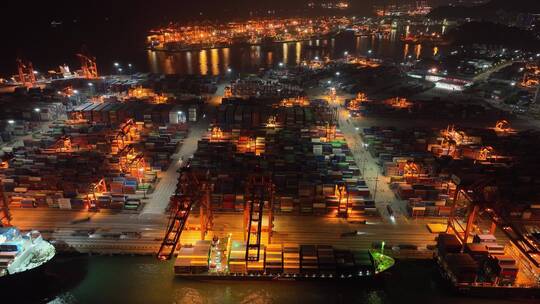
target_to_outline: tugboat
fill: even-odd
[[[7,284],[21,282],[29,282],[43,274],[47,264],[51,262],[55,256],[56,251],[53,245],[43,239],[41,235],[38,231],[32,231],[25,233],[14,227],[0,227],[0,285],[6,286]]]

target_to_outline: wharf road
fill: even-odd
[[[194,154],[197,149],[198,142],[208,130],[209,124],[209,120],[207,116],[195,124],[191,125],[187,137],[177,152],[171,156],[172,162],[167,171],[160,174],[160,180],[153,193],[149,194],[145,206],[140,215],[142,218],[157,217],[163,217],[164,212],[170,200],[171,195],[175,192],[179,175],[176,171],[181,167],[183,163],[182,159],[187,160],[190,156]]]
[[[347,117],[348,113],[345,109],[340,106],[338,108],[338,116],[339,126],[344,136],[356,162],[361,171],[362,175],[370,189],[373,195],[379,214],[390,219],[385,205],[391,204],[393,210],[395,215],[406,214],[405,206],[404,202],[398,200],[389,186],[389,179],[382,174],[381,170],[376,161],[366,149],[359,135],[359,131],[350,118]]]
[[[490,68],[474,76],[473,79],[474,82],[479,82],[487,80],[491,74],[520,61],[521,60],[511,60],[506,62],[505,62]]]
[[[177,170],[181,167],[183,163],[182,159],[187,160],[190,156],[194,154],[197,149],[198,141],[204,136],[208,129],[211,121],[210,116],[211,108],[219,106],[222,98],[224,94],[224,90],[227,84],[220,82],[215,93],[208,96],[209,111],[196,123],[190,125],[188,136],[184,141],[178,152],[172,155],[172,162],[167,171],[160,174],[160,180],[153,193],[149,195],[144,208],[141,214],[141,218],[158,218],[162,217],[170,199],[171,195],[175,192],[178,179],[178,175]]]
[[[166,217],[144,219],[136,214],[119,213],[115,214],[108,212],[90,213],[83,211],[71,211],[44,209],[13,209],[13,224],[23,230],[36,229],[41,231],[46,239],[55,241],[62,251],[62,244],[79,252],[87,252],[109,254],[156,254],[163,237],[166,224]],[[373,242],[385,241],[389,245],[416,245],[423,248],[434,243],[435,234],[431,234],[425,224],[438,222],[443,223],[444,219],[399,219],[393,221],[379,218],[367,219],[367,224],[350,223],[346,219],[311,216],[279,215],[275,215],[273,243],[323,244],[359,250],[371,248]],[[243,240],[242,214],[214,214],[214,228],[206,236],[207,240],[215,235],[224,237],[231,233],[234,240]],[[193,243],[201,238],[198,213],[194,210],[181,237],[181,244]],[[357,230],[356,236],[341,236],[342,233],[349,233]],[[267,233],[263,233],[262,243],[267,243],[268,238]],[[88,215],[92,218],[87,221],[73,221],[85,219]],[[262,225],[267,226],[266,220]],[[135,232],[139,236],[132,236]]]

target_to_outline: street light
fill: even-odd
[[[77,90],[73,90],[74,95],[75,94],[79,94],[79,91]]]
[[[344,54],[344,56],[347,56],[348,55],[348,51],[345,51]]]
[[[119,67],[121,65],[117,62],[115,62],[114,65],[115,67]]]
[[[143,177],[144,169],[145,168],[142,167],[138,168],[140,181],[141,185],[143,184]],[[146,195],[147,187],[145,186],[143,190],[144,190],[143,193],[143,199],[146,199]]]
[[[339,71],[335,73],[336,76],[340,76],[340,72]]]
[[[331,84],[331,80],[328,80],[327,83],[330,84]]]
[[[40,108],[35,108],[34,111],[38,113],[41,111]]]
[[[319,57],[317,56],[316,55],[314,59],[316,60],[319,60]]]
[[[128,67],[131,68],[132,66],[131,62],[130,64],[129,62]]]
[[[284,65],[283,61],[282,63],[281,61],[279,64],[280,67],[283,67]]]
[[[121,72],[122,72],[122,68],[118,68],[118,71]]]
[[[88,86],[92,87],[93,85],[93,83],[88,83]]]
[[[232,72],[232,69],[231,68],[227,68],[227,72],[230,73]]]
[[[16,122],[14,120],[8,120],[8,124],[12,125]]]

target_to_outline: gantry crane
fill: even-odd
[[[81,69],[83,73],[84,78],[89,79],[93,79],[98,78],[98,74],[97,67],[96,58],[87,54],[83,50],[83,52],[76,54],[76,55],[79,59],[81,62]]]
[[[20,83],[28,87],[32,87],[36,82],[36,78],[32,63],[29,61],[24,61],[21,59],[17,59],[18,71],[19,79]]]
[[[92,209],[96,208],[97,204],[97,197],[96,193],[103,193],[107,192],[107,188],[106,183],[104,178],[101,178],[98,182],[90,184],[89,188],[89,192],[87,195],[87,199],[89,204],[89,208]]]
[[[260,174],[251,174],[248,178],[245,197],[244,220],[244,226],[246,246],[246,262],[259,261],[260,255],[263,215],[265,206],[265,203],[268,204],[268,243],[271,242],[273,219],[273,210],[274,186],[270,177]]]
[[[350,202],[350,197],[347,191],[346,186],[346,185],[342,183],[340,184],[336,184],[335,187],[334,195],[338,198],[338,216],[344,217],[346,218],[348,217],[348,213]]]
[[[180,174],[176,192],[171,198],[170,213],[169,219],[165,236],[157,254],[158,259],[163,260],[168,260],[172,258],[179,244],[181,234],[185,226],[192,208],[198,202],[201,206],[201,224],[205,223],[201,228],[201,234],[205,234],[208,229],[211,229],[212,221],[209,198],[212,185],[208,182],[207,174],[203,176],[198,176],[189,168],[185,168]],[[203,209],[206,209],[207,213],[203,214]]]
[[[405,164],[403,170],[403,175],[406,176],[416,176],[420,174],[420,169],[418,165],[414,162],[410,161]]]
[[[65,135],[64,135],[57,139],[57,140],[53,146],[56,152],[71,152],[72,150],[72,142],[70,137]]]
[[[123,149],[125,146],[125,142],[127,138],[129,141],[129,133],[132,127],[135,126],[133,119],[130,119],[121,125],[114,139],[118,142],[117,143],[119,149]]]

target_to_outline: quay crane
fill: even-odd
[[[493,178],[475,178],[474,181],[463,181],[457,176],[453,175],[452,180],[456,185],[456,189],[454,195],[452,207],[448,221],[447,231],[452,230],[464,245],[466,244],[469,237],[480,208],[486,208],[486,204],[484,196],[484,190],[489,186],[493,184],[494,180]],[[458,201],[461,196],[466,199],[469,203],[464,210],[458,210]],[[457,218],[458,212],[463,212],[466,217],[466,225],[464,228]],[[491,233],[494,233],[495,227],[493,224],[491,228]]]
[[[456,186],[453,202],[448,220],[446,233],[454,233],[458,238],[464,247],[467,243],[479,214],[482,210],[490,217],[491,221],[490,234],[494,234],[498,225],[521,253],[526,256],[529,261],[537,267],[540,267],[540,263],[531,255],[531,250],[526,248],[534,248],[532,244],[525,238],[522,235],[511,232],[516,231],[509,222],[505,220],[495,213],[493,209],[496,205],[496,202],[490,202],[488,198],[489,193],[493,193],[497,191],[496,179],[493,177],[476,176],[471,176],[463,180],[456,175],[452,175],[452,179]],[[462,208],[458,204],[458,200],[462,196],[468,204]],[[456,216],[463,216],[466,220],[465,227],[460,223]]]
[[[37,81],[36,78],[32,63],[29,61],[24,61],[21,59],[17,59],[18,70],[18,74],[20,83],[24,85],[24,86],[31,87],[36,84]]]
[[[170,211],[169,219],[165,236],[157,254],[157,258],[161,260],[169,260],[173,257],[175,252],[179,245],[180,237],[185,226],[192,208],[197,203],[200,205],[201,219],[201,235],[203,239],[207,231],[212,228],[213,223],[209,198],[212,185],[208,180],[206,175],[198,176],[189,168],[184,168],[179,176],[179,180],[176,192],[171,198]]]
[[[265,204],[268,204],[268,208],[269,212],[268,217],[268,243],[271,242],[273,219],[273,215],[274,185],[273,185],[270,177],[260,174],[252,174],[248,179],[246,187],[246,192],[244,214],[244,227],[246,246],[246,261],[257,262],[260,258],[262,228],[263,216]]]
[[[83,73],[84,78],[89,79],[93,79],[98,78],[98,73],[97,69],[96,58],[87,54],[83,50],[83,52],[76,54],[76,55],[79,59],[81,62],[81,69]]]

